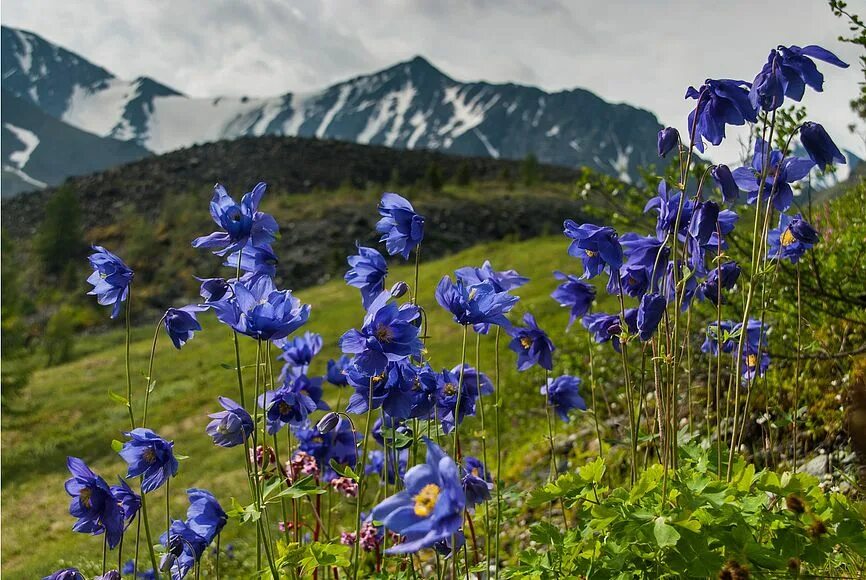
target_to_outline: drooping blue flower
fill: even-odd
[[[724,79],[707,79],[699,89],[690,86],[685,94],[685,99],[698,99],[695,108],[689,115],[688,120],[689,131],[694,133],[694,146],[700,152],[704,151],[704,139],[717,146],[721,143],[725,136],[725,125],[741,126],[748,122],[757,123],[756,107],[750,102],[748,88],[750,84],[742,80]]]
[[[202,556],[209,543],[206,539],[195,532],[188,523],[180,520],[173,520],[168,531],[164,532],[160,537],[160,541],[166,550],[160,561],[160,570],[171,575],[172,580],[182,580],[195,566]]]
[[[193,338],[196,331],[203,329],[197,319],[196,313],[206,311],[207,307],[192,305],[188,305],[180,308],[169,308],[166,312],[163,319],[164,327],[175,348],[179,350],[185,343]]]
[[[712,236],[720,230],[719,221],[720,209],[717,203],[713,201],[701,201],[696,204],[686,235],[686,245],[688,252],[688,265],[700,276],[706,276],[705,259],[705,251],[709,244],[711,239],[719,239]]]
[[[357,465],[358,451],[358,445],[363,439],[363,434],[358,433],[353,430],[349,421],[341,417],[336,427],[324,435],[308,422],[292,428],[292,430],[299,442],[299,450],[309,454],[314,457],[321,471],[324,482],[329,482],[339,475],[330,467],[331,459],[339,465],[353,468]]]
[[[522,286],[529,282],[529,278],[522,276],[515,270],[510,270],[498,271],[494,270],[489,260],[485,260],[480,268],[470,267],[469,266],[460,268],[455,271],[455,276],[467,286],[471,287],[485,282],[489,282],[496,292],[500,292],[509,291]]]
[[[722,193],[723,200],[728,203],[733,203],[737,201],[739,196],[739,189],[729,167],[723,164],[713,165],[710,171],[711,176],[720,189]]]
[[[223,278],[195,278],[201,282],[200,290],[200,294],[206,303],[217,302],[231,294],[231,285]]]
[[[465,365],[463,372],[463,388],[468,390],[473,396],[477,397],[483,395],[489,395],[494,393],[494,385],[488,376],[482,372],[478,372],[473,366]],[[452,374],[459,377],[462,369],[464,365],[457,364],[451,371]]]
[[[545,369],[552,370],[553,365],[552,354],[555,348],[549,337],[537,324],[536,320],[532,314],[527,312],[523,318],[525,326],[512,326],[507,330],[512,339],[509,344],[509,348],[517,354],[517,367],[519,371],[524,371],[536,364]]]
[[[358,253],[347,258],[350,268],[345,275],[346,284],[360,289],[363,307],[366,309],[383,292],[385,280],[388,272],[386,261],[379,251],[373,248],[366,247],[357,245]]]
[[[283,388],[309,396],[311,400],[315,403],[318,410],[328,411],[330,408],[323,398],[323,387],[324,377],[311,377],[302,373],[295,373],[286,376],[283,384]]]
[[[823,89],[823,76],[811,58],[815,58],[842,68],[849,67],[831,52],[817,45],[802,47],[793,45],[789,47],[780,46],[770,51],[767,61],[752,83],[749,95],[752,104],[766,111],[772,111],[782,106],[785,96],[799,102],[803,96],[807,85],[821,93]]]
[[[677,234],[682,236],[688,228],[694,207],[694,201],[687,199],[682,201],[682,208],[679,208],[683,192],[669,187],[663,179],[659,184],[657,195],[649,200],[644,207],[644,213],[654,209],[658,212],[656,230],[658,240],[663,241],[679,227]],[[679,223],[676,222],[679,211]]]
[[[274,344],[282,350],[279,358],[285,361],[291,367],[297,369],[302,373],[306,372],[313,359],[321,350],[323,346],[323,340],[321,335],[317,333],[305,332],[303,336],[298,336],[291,339],[286,338],[274,342]]]
[[[799,131],[801,143],[812,161],[822,170],[825,170],[827,166],[835,163],[846,164],[846,158],[833,141],[822,125],[809,121],[801,125]]]
[[[643,341],[649,341],[655,332],[664,314],[667,304],[665,298],[659,294],[653,293],[649,293],[642,296],[637,312],[637,323],[639,338]]]
[[[269,244],[264,244],[260,246],[256,246],[248,244],[243,247],[239,252],[236,251],[229,255],[223,265],[230,268],[238,269],[238,262],[240,259],[240,270],[252,274],[258,274],[272,277],[276,276],[276,267],[279,261],[273,250]]]
[[[371,398],[374,409],[381,407],[392,417],[401,419],[408,418],[412,412],[416,397],[414,390],[417,371],[413,365],[406,359],[388,364],[382,372],[368,371],[356,365],[352,365],[347,372],[348,383],[356,390],[350,397],[346,410],[349,414],[358,414],[367,413]]]
[[[580,396],[579,391],[582,381],[577,377],[569,375],[563,375],[554,379],[550,378],[547,381],[547,385],[541,387],[541,394],[547,395],[547,402],[551,407],[564,422],[569,422],[569,412],[574,409],[585,410],[587,409],[584,399]]]
[[[601,273],[607,265],[614,270],[618,270],[623,264],[623,251],[616,232],[612,227],[602,227],[587,223],[578,225],[572,220],[565,220],[564,225],[564,235],[573,240],[568,249],[568,254],[573,257],[581,259],[584,267],[584,278],[591,278]]]
[[[599,343],[603,343],[611,341],[612,345],[617,352],[621,350],[620,337],[622,330],[621,319],[619,315],[614,315],[602,313],[593,313],[585,315],[582,321],[583,326],[593,335],[593,339]],[[626,324],[630,333],[637,333],[637,308],[633,308],[625,310],[625,316]]]
[[[639,297],[649,291],[655,291],[664,274],[664,265],[667,261],[670,254],[670,248],[656,236],[642,236],[632,233],[627,233],[622,236],[621,240],[626,261],[623,267],[619,270],[611,273],[607,289],[610,294],[618,295],[621,287],[624,294],[634,297]]]
[[[405,380],[411,381],[411,405],[409,413],[409,418],[430,419],[437,400],[439,385],[438,374],[426,363],[419,367],[413,366],[410,370],[404,371]],[[468,372],[463,380],[468,382]]]
[[[48,576],[44,577],[43,580],[85,580],[83,575],[79,572],[78,568],[67,568],[56,571]]]
[[[790,184],[798,181],[807,176],[815,164],[811,159],[800,158],[791,156],[784,156],[780,150],[772,150],[767,142],[759,138],[756,141],[751,167],[741,167],[733,170],[733,176],[739,188],[747,193],[747,203],[755,203],[758,197],[763,173],[764,188],[763,201],[765,204],[771,195],[774,208],[780,212],[787,211],[793,201],[794,194]]]
[[[407,448],[396,451],[396,462],[395,459],[395,452],[392,448],[388,450],[387,473],[387,483],[392,484],[403,479],[405,475],[409,456],[409,450]],[[365,475],[376,474],[386,479],[385,473],[386,469],[385,453],[381,450],[373,450],[368,453],[368,457],[365,469]]]
[[[659,157],[663,158],[676,147],[678,146],[680,139],[679,132],[674,127],[666,127],[659,131],[657,142],[658,153]]]
[[[596,296],[596,291],[594,286],[585,282],[576,276],[565,274],[559,271],[554,271],[554,277],[559,280],[565,280],[554,291],[550,296],[555,300],[563,307],[570,308],[570,315],[567,329],[570,329],[575,320],[584,316],[589,310]]]
[[[219,397],[219,402],[225,411],[215,413],[208,415],[212,420],[206,427],[207,434],[212,437],[215,445],[228,448],[243,444],[245,440],[252,434],[254,426],[252,418],[248,412],[234,401],[226,397]]]
[[[308,393],[284,386],[279,389],[268,391],[259,397],[258,403],[261,408],[265,410],[265,416],[267,427],[267,432],[272,435],[277,434],[285,425],[302,425],[307,419],[308,415],[317,409],[317,405]]]
[[[413,467],[406,473],[403,490],[379,503],[372,511],[373,519],[382,522],[386,528],[404,537],[405,541],[388,549],[386,553],[412,553],[445,540],[458,533],[462,524],[466,501],[457,464],[437,445],[425,437],[427,448],[426,462]]]
[[[719,292],[720,287],[719,282],[721,280],[721,290],[731,290],[737,281],[741,272],[740,265],[733,261],[721,263],[721,267],[709,268],[707,279],[699,283],[695,292],[695,297],[701,301],[707,299],[714,304],[719,304],[720,295]],[[723,294],[721,297],[721,303],[725,303]],[[719,276],[719,270],[721,270],[721,278]]]
[[[736,323],[732,321],[728,321],[722,320],[720,326],[718,322],[709,323],[706,330],[706,337],[701,347],[701,351],[708,354],[718,355],[719,345],[721,341],[722,352],[727,353],[731,353],[737,346],[737,339],[732,338],[731,335]]]
[[[437,302],[445,309],[452,313],[454,321],[462,325],[492,324],[507,327],[508,323],[505,314],[511,310],[519,299],[505,291],[497,292],[492,284],[488,281],[470,286],[465,285],[459,278],[455,284],[449,276],[445,276],[440,281],[435,292]]]
[[[105,533],[110,548],[118,546],[124,530],[124,511],[118,504],[118,499],[112,493],[110,488],[103,478],[94,473],[80,458],[67,457],[67,466],[72,476],[65,483],[65,491],[72,497],[68,513],[78,519],[72,529],[76,532],[98,535]]]
[[[206,540],[209,545],[220,533],[228,521],[228,516],[212,493],[204,489],[190,488],[187,493],[190,504],[187,510],[187,524],[191,530]]]
[[[793,263],[797,263],[801,257],[819,241],[820,237],[815,229],[799,213],[792,217],[782,213],[780,215],[778,227],[768,232],[768,251],[767,258],[773,260],[787,260]]]
[[[481,460],[471,456],[465,456],[463,461],[462,476],[462,483],[466,499],[466,506],[470,508],[489,500],[493,489],[493,484],[489,473]]]
[[[352,329],[343,334],[339,342],[341,348],[344,353],[355,355],[354,366],[368,373],[380,373],[385,370],[389,363],[404,360],[411,356],[419,357],[423,346],[419,334],[419,327],[416,322],[420,315],[418,307],[412,304],[399,305],[391,300],[390,292],[382,292],[372,303],[368,309],[361,330]]]
[[[663,287],[663,293],[665,300],[669,303],[676,303],[679,299],[681,312],[685,312],[689,307],[698,290],[698,280],[697,276],[693,275],[686,277],[686,270],[682,261],[678,261],[676,265],[676,278],[674,261],[670,260],[667,265]]]
[[[252,191],[245,194],[239,205],[234,201],[223,186],[218,183],[214,188],[214,193],[210,206],[210,212],[214,222],[223,230],[195,239],[192,244],[194,248],[215,248],[214,253],[221,256],[239,251],[248,244],[257,247],[265,246],[274,241],[279,229],[277,223],[271,215],[258,211],[259,203],[267,188],[267,184],[260,182]]]
[[[346,370],[351,364],[351,358],[347,355],[341,355],[337,360],[330,359],[327,364],[326,380],[331,384],[340,387],[348,385],[348,380],[346,376]]]
[[[141,499],[139,495],[134,492],[124,479],[118,477],[119,485],[111,486],[111,492],[117,503],[123,513],[123,517],[126,523],[125,525],[127,528],[138,512],[141,505]]]
[[[284,338],[305,324],[310,315],[310,305],[303,305],[289,290],[281,291],[277,290],[271,278],[266,276],[258,276],[246,280],[236,281],[232,286],[236,299],[220,301],[208,304],[216,313],[219,320],[242,334],[261,340],[275,340]]]
[[[766,347],[767,343],[766,335],[768,330],[767,325],[762,324],[760,320],[753,319],[749,319],[746,325],[745,329],[744,352],[756,352]],[[735,336],[739,336],[743,327],[742,323],[737,323],[733,328],[732,332]]]
[[[651,289],[650,278],[650,271],[642,266],[630,265],[624,265],[619,271],[611,272],[608,283],[606,287],[607,292],[612,295],[618,295],[621,287],[624,294],[632,297],[639,298]],[[662,276],[663,273],[660,268],[653,283],[653,289],[657,286],[658,281]]]
[[[130,439],[125,442],[119,454],[128,464],[127,478],[142,476],[142,493],[149,493],[161,487],[170,477],[174,477],[178,470],[179,464],[173,453],[173,442],[163,439],[150,429],[142,428],[137,428],[124,434]]]
[[[455,372],[445,369],[438,376],[438,389],[436,403],[436,416],[441,425],[443,432],[448,434],[468,416],[475,416],[476,403],[479,393],[475,390],[468,388],[465,382],[466,377],[465,372],[463,378],[465,383],[461,384],[459,371]]]
[[[376,230],[383,234],[379,242],[385,242],[387,251],[391,255],[401,254],[404,259],[408,259],[411,251],[423,241],[424,231],[424,217],[416,213],[411,204],[406,199],[395,193],[384,193],[378,208],[379,212],[382,217],[376,225]]]
[[[97,296],[98,303],[103,306],[112,305],[111,319],[115,319],[119,315],[122,304],[128,298],[129,288],[134,276],[133,271],[117,256],[101,246],[93,246],[94,253],[89,256],[89,262],[94,271],[87,280],[94,288],[87,294]]]
[[[748,352],[744,351],[742,368],[741,372],[742,380],[747,383],[752,381],[757,377],[763,377],[770,365],[770,357],[768,353],[764,351],[760,351]]]

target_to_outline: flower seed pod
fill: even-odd
[[[390,291],[392,298],[400,298],[408,292],[409,287],[407,283],[403,281],[399,281],[392,286]]]
[[[324,434],[328,433],[336,428],[339,423],[340,419],[339,415],[335,412],[329,412],[323,416],[317,424],[316,427],[319,433]]]

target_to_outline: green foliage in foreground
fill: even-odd
[[[843,494],[822,492],[815,477],[802,473],[756,471],[754,465],[739,463],[730,482],[720,479],[711,467],[717,462],[696,446],[683,447],[680,467],[665,479],[662,465],[656,464],[646,469],[632,488],[612,487],[605,475],[605,461],[600,458],[530,494],[529,507],[540,508],[553,503],[564,505],[568,528],[562,529],[558,517],[532,525],[531,537],[535,547],[520,553],[520,565],[507,575],[512,578],[554,579],[563,577],[624,578],[711,577],[729,578],[770,576],[773,572],[797,575],[856,575],[866,564],[866,506],[850,502]]]

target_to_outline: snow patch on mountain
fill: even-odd
[[[24,149],[16,151],[8,155],[8,159],[19,169],[23,169],[29,160],[31,155],[38,145],[40,141],[36,134],[26,129],[8,123],[4,123],[4,127],[12,132],[19,141],[24,144]]]

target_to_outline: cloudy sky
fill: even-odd
[[[732,0],[725,2],[697,2],[690,0],[575,0],[376,0],[150,0],[146,2],[114,2],[106,0],[5,0],[0,18],[6,24],[31,30],[78,53],[124,78],[147,75],[192,96],[236,95],[267,96],[292,91],[311,91],[355,75],[371,72],[420,54],[455,79],[530,84],[549,90],[584,87],[613,102],[626,102],[654,111],[663,123],[684,127],[689,105],[682,99],[686,87],[709,77],[753,78],[775,44],[821,44],[853,65],[845,71],[821,64],[826,79],[824,95],[809,95],[804,101],[813,119],[826,125],[840,144],[866,157],[863,140],[846,129],[853,118],[848,103],[858,90],[857,50],[836,40],[846,29],[821,0]]]

